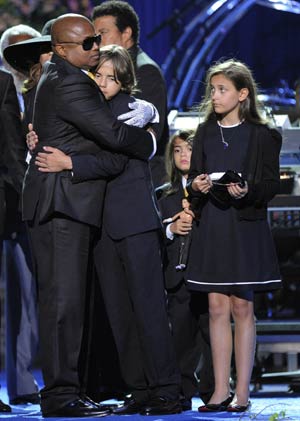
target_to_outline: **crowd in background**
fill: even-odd
[[[14,25],[21,24],[28,24],[39,30],[40,30],[45,22],[62,14],[71,12],[82,14],[89,17],[94,3],[90,0],[29,0],[25,1],[19,0],[1,0],[0,3],[1,12],[0,17],[0,35],[8,28]]]

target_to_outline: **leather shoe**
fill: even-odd
[[[200,412],[219,412],[226,411],[228,406],[231,402],[233,398],[233,393],[231,393],[229,397],[220,403],[216,404],[210,403],[212,404],[208,403],[204,405],[199,407],[198,410]]]
[[[112,410],[112,413],[116,415],[126,415],[135,414],[139,413],[142,409],[144,405],[145,404],[141,402],[137,402],[134,398],[126,398],[124,401],[123,405],[116,408]]]
[[[248,410],[250,408],[251,404],[250,400],[249,400],[246,405],[240,405],[236,403],[238,402],[233,402],[229,405],[228,406],[226,410],[228,411],[226,412],[244,412]]]
[[[36,405],[40,404],[40,396],[38,393],[34,393],[32,394],[20,395],[14,398],[9,400],[10,404],[15,405],[37,404]]]
[[[43,417],[100,417],[105,416],[110,414],[110,411],[104,411],[96,405],[88,402],[88,401],[78,398],[62,407],[50,412],[43,412]]]
[[[164,397],[162,397],[156,396],[158,397],[154,397],[144,405],[143,409],[140,412],[141,415],[166,415],[180,413],[182,412],[182,406],[181,408],[180,400],[170,400]]]
[[[80,394],[80,399],[88,403],[89,404],[94,405],[94,407],[98,408],[104,411],[108,411],[112,412],[112,410],[118,407],[118,404],[103,404],[95,402],[95,401],[88,396],[84,394]]]
[[[3,402],[4,401],[0,400],[0,411],[1,413],[5,412],[8,413],[6,412],[11,412],[11,407]]]

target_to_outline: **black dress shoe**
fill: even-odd
[[[231,393],[229,397],[222,402],[217,404],[209,403],[199,407],[198,410],[200,412],[219,412],[226,411],[228,406],[232,401],[233,397],[233,393]]]
[[[144,405],[145,404],[141,402],[137,402],[134,398],[126,398],[123,405],[116,408],[112,410],[112,413],[116,415],[126,415],[135,414],[139,413],[142,409]]]
[[[149,401],[147,403],[140,412],[141,415],[166,415],[180,413],[182,412],[182,409],[179,398],[178,400],[170,400],[166,398],[157,396],[159,397],[154,397]]]
[[[3,402],[4,401],[0,400],[0,411],[1,413],[5,412],[3,413],[11,412],[11,407]]]
[[[97,406],[79,398],[54,411],[48,412],[43,412],[43,417],[100,417],[105,416],[110,414],[110,411],[104,411]]]
[[[227,412],[231,412],[233,413],[237,412],[238,413],[247,411],[251,407],[251,403],[250,400],[249,400],[246,405],[239,405],[236,401],[231,403],[227,408]]]
[[[40,404],[40,395],[37,393],[32,394],[20,395],[12,399],[9,400],[10,404],[15,405],[37,404],[36,405]]]
[[[88,396],[84,394],[80,394],[80,399],[97,408],[101,409],[103,411],[108,411],[112,412],[112,410],[118,407],[118,404],[103,404],[95,402],[95,401]]]

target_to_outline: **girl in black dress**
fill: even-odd
[[[255,350],[255,321],[253,307],[253,295],[255,291],[264,291],[279,288],[281,283],[276,254],[267,219],[267,204],[279,190],[279,156],[281,144],[281,136],[276,130],[269,128],[258,111],[256,86],[250,71],[243,63],[233,60],[228,60],[212,66],[208,71],[206,81],[206,94],[200,108],[205,111],[205,122],[198,127],[194,140],[189,180],[187,189],[191,198],[197,197],[201,207],[196,214],[201,215],[194,229],[190,253],[187,278],[188,285],[192,290],[207,291],[209,296],[209,323],[215,382],[215,390],[209,402],[199,408],[199,412],[216,411],[242,412],[250,408],[249,389]],[[234,348],[237,379],[235,395],[231,394],[229,384],[232,349],[232,340],[231,317],[235,323]],[[223,176],[227,170],[235,171],[229,175]]]

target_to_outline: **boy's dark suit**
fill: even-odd
[[[149,388],[157,396],[164,396],[170,399],[176,399],[178,394],[179,377],[175,361],[175,355],[172,347],[165,304],[164,286],[160,252],[160,235],[161,223],[154,193],[148,161],[129,159],[124,171],[114,179],[108,183],[104,204],[102,238],[95,250],[95,262],[99,276],[102,291],[119,356],[121,369],[124,379],[136,400],[140,401],[147,398]],[[74,182],[97,177],[98,156],[73,157]],[[109,102],[114,114],[118,115],[128,111],[129,96],[120,93]]]
[[[207,402],[214,389],[214,383],[211,357],[209,341],[208,322],[208,309],[207,294],[195,294],[190,292],[187,287],[184,279],[185,271],[176,271],[175,267],[178,263],[180,240],[179,236],[175,234],[174,240],[166,239],[166,250],[164,262],[166,287],[168,299],[168,311],[170,320],[172,327],[172,333],[182,378],[182,392],[186,399],[190,399],[195,395],[199,393],[201,398]],[[182,200],[185,196],[181,182],[175,186],[175,192],[171,194],[165,195],[164,193],[171,184],[167,184],[158,189],[157,192],[160,197],[159,204],[163,219],[171,217],[182,210]],[[198,377],[200,382],[198,385],[196,379]]]
[[[77,399],[81,392],[82,381],[78,368],[82,337],[90,247],[93,240],[93,227],[99,227],[101,223],[103,199],[106,183],[105,179],[73,184],[71,180],[71,173],[67,171],[49,174],[38,172],[33,157],[25,178],[23,193],[23,216],[29,223],[38,281],[39,295],[41,353],[45,386],[41,393],[41,407],[44,415],[52,413]],[[120,123],[114,118],[95,83],[81,70],[54,54],[52,61],[47,63],[37,89],[34,116],[34,127],[39,136],[39,141],[36,153],[45,145],[56,147],[69,154],[95,153],[101,151],[102,156],[107,155],[102,176],[114,175],[122,169],[127,160],[100,149],[98,145],[132,154],[146,159],[153,151],[153,142],[150,134],[141,129],[133,128]]]

